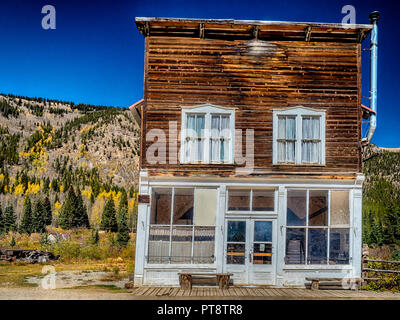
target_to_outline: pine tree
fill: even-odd
[[[114,202],[112,198],[110,198],[107,202],[104,209],[102,216],[101,227],[101,229],[106,231],[117,232],[118,230],[118,225],[116,217],[116,212]]]
[[[23,218],[22,219],[19,228],[19,232],[21,233],[25,233],[30,234],[34,231],[32,225],[33,221],[32,220],[32,208],[31,201],[29,197],[30,196],[26,196],[24,200]]]
[[[94,228],[96,229],[92,229],[91,240],[93,245],[94,244],[98,244],[99,240],[99,235],[98,228]]]
[[[16,229],[16,216],[12,205],[10,205],[5,209],[4,216],[4,232],[7,233],[10,231],[15,231]]]
[[[89,221],[86,207],[84,204],[81,192],[79,188],[78,188],[76,196],[76,205],[73,226],[76,227],[82,227],[89,228]]]
[[[12,236],[12,238],[10,242],[10,246],[13,247],[17,244],[16,243],[14,236]]]
[[[128,203],[127,194],[124,188],[123,188],[121,192],[121,197],[119,202],[118,213],[119,215],[121,212],[121,210],[125,209],[127,212],[128,208]]]
[[[49,225],[51,225],[52,221],[52,209],[50,201],[48,196],[47,195],[44,199],[42,204],[43,208],[44,215],[44,219],[43,219],[46,226]]]
[[[128,223],[127,224],[126,210],[123,206],[120,212],[119,211],[118,221],[118,225],[117,240],[116,238],[117,243],[121,246],[126,246],[130,238]]]
[[[73,222],[74,214],[76,210],[76,196],[73,187],[71,186],[68,190],[67,196],[61,209],[60,215],[59,218],[59,226],[64,229],[71,229],[73,226]]]
[[[34,209],[32,215],[32,219],[33,231],[38,233],[42,233],[46,231],[46,215],[44,207],[42,202],[40,198],[35,202]]]

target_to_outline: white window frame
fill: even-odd
[[[232,108],[226,108],[210,104],[205,104],[193,107],[182,107],[181,118],[181,138],[180,159],[180,163],[185,164],[197,164],[201,163],[208,164],[234,164],[235,126],[235,110]],[[225,115],[229,116],[229,122],[231,134],[228,158],[226,161],[211,161],[210,157],[211,127],[211,120],[213,115]],[[203,161],[189,161],[185,159],[186,141],[186,133],[187,125],[186,120],[188,115],[192,114],[204,115],[205,119],[204,128],[204,138]]]
[[[326,127],[325,123],[326,115],[326,110],[316,110],[309,108],[299,106],[297,107],[281,109],[273,109],[273,165],[278,165],[282,164],[285,165],[289,164],[298,165],[312,165],[325,165],[325,135]],[[321,158],[319,163],[314,163],[302,162],[302,117],[305,116],[309,116],[320,117],[320,138],[321,142],[320,146],[321,150],[320,149]],[[296,132],[295,155],[295,163],[282,162],[278,162],[278,148],[277,144],[278,130],[278,116],[294,116],[296,119]]]

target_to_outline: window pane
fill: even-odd
[[[215,234],[215,227],[195,227],[194,242],[194,252],[193,263],[214,263],[214,256]]]
[[[272,252],[272,244],[268,243],[255,243],[253,247],[253,264],[271,264]]]
[[[198,139],[197,141],[196,139],[196,145],[197,143],[196,149],[196,153],[197,155],[195,160],[198,161],[203,161],[203,155],[204,145],[204,141],[202,139]]]
[[[194,193],[194,188],[175,188],[174,206],[173,219],[173,224],[180,224],[193,225],[193,215]]]
[[[286,143],[284,142],[279,142],[277,143],[278,149],[278,162],[286,162]]]
[[[253,197],[252,210],[255,211],[273,211],[274,209],[274,191],[272,190],[253,190]]]
[[[336,229],[331,228],[330,231],[330,261],[329,259],[330,264],[349,264],[349,228],[341,229]]]
[[[173,226],[172,231],[172,244],[171,259],[171,263],[191,263],[192,243],[192,235],[193,227],[177,226]]]
[[[187,115],[187,129],[189,129],[195,131],[195,115]]]
[[[212,131],[213,129],[212,136],[215,137],[219,136],[220,126],[220,116],[212,116],[211,122],[212,121],[211,125]]]
[[[250,190],[229,190],[228,193],[228,210],[237,211],[241,210],[246,211],[250,210]]]
[[[308,221],[309,226],[328,226],[328,190],[310,190],[309,193],[309,223]]]
[[[302,141],[302,162],[311,162],[311,154],[312,142],[306,141]]]
[[[272,242],[272,221],[255,221],[254,224],[254,241],[257,242]]]
[[[305,228],[286,228],[286,251],[285,264],[305,264]]]
[[[312,120],[312,138],[315,139],[320,139],[320,117],[313,117]]]
[[[278,139],[285,139],[286,137],[286,121],[285,117],[278,117]]]
[[[290,117],[286,117],[286,139],[295,139],[296,137],[296,125],[295,120],[297,119],[293,116],[288,116]]]
[[[305,139],[309,139],[312,137],[312,133],[311,131],[312,129],[311,125],[312,125],[310,117],[302,117],[302,138]]]
[[[286,153],[287,158],[286,161],[289,162],[295,162],[295,142],[286,142],[287,150],[287,155]]]
[[[287,226],[302,226],[306,225],[306,198],[307,194],[305,190],[288,190],[287,197]]]
[[[227,264],[244,264],[245,262],[245,244],[236,244],[228,243],[227,246]]]
[[[331,210],[330,225],[338,227],[342,226],[344,227],[348,227],[350,223],[349,202],[349,191],[331,191]]]
[[[246,222],[242,221],[228,221],[228,225],[227,240],[229,242],[245,242],[246,240]]]
[[[225,137],[230,135],[230,130],[229,132],[230,126],[229,121],[230,117],[228,116],[221,116],[221,130],[224,137],[225,135]]]
[[[170,226],[160,226],[152,225],[149,230],[148,259],[148,263],[169,263],[169,250],[170,230]]]
[[[210,150],[211,154],[211,160],[214,161],[219,161],[219,146],[220,140],[218,139],[211,139],[211,146]]]
[[[196,118],[196,129],[197,137],[201,137],[203,136],[204,126],[204,119],[205,119],[203,115],[197,115]]]
[[[170,224],[171,214],[171,210],[172,188],[159,188],[157,189],[153,189],[153,192],[151,202],[151,211],[150,224]]]
[[[218,198],[218,189],[196,188],[195,193],[195,205],[194,224],[197,226],[215,226]]]
[[[327,229],[308,229],[308,264],[327,264]]]

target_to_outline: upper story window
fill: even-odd
[[[273,164],[296,164],[300,165],[311,164],[325,165],[325,111],[316,111],[308,108],[300,107],[294,108],[273,110]]]
[[[181,156],[181,163],[233,163],[234,130],[235,126],[233,109],[227,109],[207,104],[192,108],[186,108],[182,109]]]

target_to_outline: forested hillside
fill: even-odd
[[[363,234],[364,242],[370,245],[400,245],[400,152],[396,149],[393,150],[381,148],[371,144],[364,153],[364,172],[366,179],[364,184],[363,201]]]
[[[117,206],[122,206],[129,229],[134,231],[137,206],[136,201],[137,193],[136,189],[139,145],[139,129],[128,109],[78,104],[40,98],[31,98],[9,95],[0,95],[0,232],[17,231],[30,233],[44,231],[47,224],[66,229],[77,226],[88,226],[107,230],[111,226],[103,226],[101,217],[104,211],[113,210],[117,211]],[[109,208],[104,210],[107,202]]]

